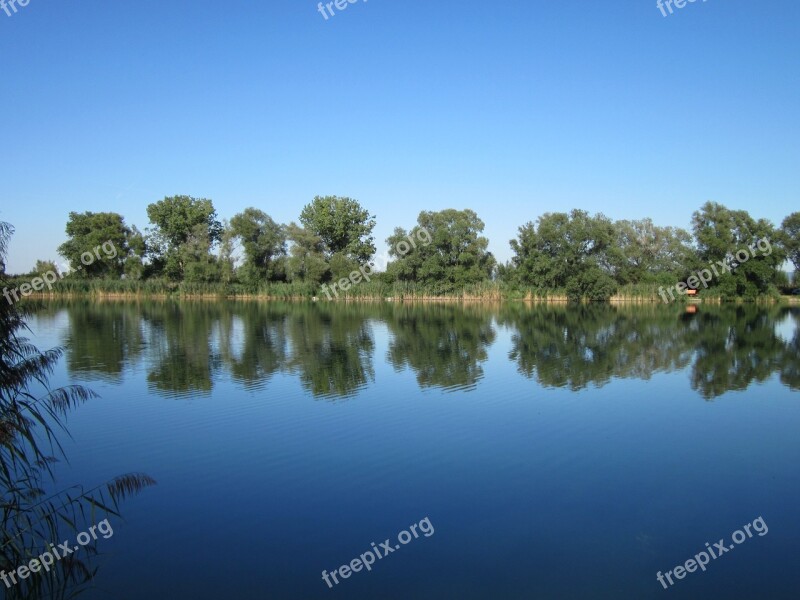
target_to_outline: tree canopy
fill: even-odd
[[[396,259],[387,266],[388,277],[402,281],[412,281],[426,285],[436,286],[442,291],[449,291],[457,287],[478,283],[491,278],[496,264],[494,257],[488,250],[488,239],[482,236],[485,224],[473,210],[447,209],[439,212],[424,211],[419,214],[416,227],[409,232],[399,227],[387,240],[390,256]]]
[[[359,295],[372,296],[466,294],[501,296],[565,296],[571,300],[604,301],[621,289],[623,294],[657,297],[656,286],[698,286],[689,282],[703,270],[715,271],[707,285],[721,298],[753,298],[790,290],[788,277],[781,269],[787,259],[800,268],[800,212],[787,216],[780,226],[710,201],[692,215],[691,230],[655,224],[651,218],[613,221],[602,214],[591,215],[583,210],[547,213],[519,227],[517,238],[510,241],[512,256],[506,264],[498,265],[484,236],[485,222],[470,208],[420,212],[412,228],[396,227],[387,239],[389,260],[384,273],[375,271],[374,214],[352,197],[317,196],[300,211],[298,223],[281,224],[260,208],[248,207],[221,223],[211,200],[182,195],[167,197],[146,207],[150,223],[146,237],[116,213],[70,212],[66,229],[69,239],[58,249],[79,272],[70,277],[157,280],[170,291],[183,283],[219,283],[218,293],[240,285],[245,293],[281,290],[282,297],[320,296],[322,285],[340,282],[369,266],[371,277],[359,277]],[[117,255],[99,250],[104,244],[117,250]],[[45,260],[36,269],[53,270]]]
[[[59,253],[69,262],[72,269],[82,269],[87,277],[118,277],[124,272],[126,258],[136,250],[141,248],[140,234],[126,225],[122,215],[111,212],[94,213],[90,212],[79,213],[71,211],[66,227],[67,241],[59,247]]]
[[[726,263],[733,268],[720,277],[714,278],[711,283],[723,297],[743,297],[752,298],[768,292],[775,279],[776,272],[785,259],[785,253],[770,242],[776,240],[776,231],[772,224],[763,219],[756,221],[746,211],[729,209],[717,203],[709,202],[693,214],[692,224],[697,246],[697,257],[704,263],[703,267]],[[736,256],[741,251],[747,251],[748,259],[742,260]]]
[[[150,253],[157,273],[162,272],[173,279],[202,280],[211,280],[214,276],[215,264],[209,253],[213,245],[220,240],[222,228],[211,200],[194,198],[189,196],[172,196],[151,204],[147,208],[147,214],[153,226],[149,239]]]
[[[343,255],[347,258],[363,264],[369,261],[375,253],[374,239],[371,234],[376,224],[374,217],[355,200],[346,197],[328,196],[323,197],[317,196],[312,202],[304,207],[300,215],[300,222],[309,231],[320,238],[324,246],[324,252],[328,260],[336,253]]]
[[[285,227],[275,222],[271,217],[261,210],[250,207],[233,217],[230,222],[230,228],[234,236],[238,238],[242,245],[245,257],[244,263],[241,270],[241,276],[243,280],[253,283],[261,281],[278,281],[286,279],[287,240]]]
[[[564,289],[571,300],[577,300],[586,297],[592,300],[606,300],[615,292],[616,284],[609,274],[609,251],[615,239],[616,232],[612,222],[602,214],[592,217],[585,211],[575,209],[569,213],[547,213],[538,219],[537,224],[529,223],[519,229],[519,238],[510,242],[515,255],[512,259],[517,281],[527,286],[540,289]]]
[[[800,212],[795,212],[785,218],[781,225],[780,234],[780,241],[788,258],[793,263],[796,275],[800,270]]]

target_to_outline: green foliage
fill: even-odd
[[[359,262],[345,254],[340,252],[336,252],[330,257],[329,264],[330,281],[337,281],[343,278],[347,278],[352,273],[359,270],[360,266]]]
[[[793,264],[795,271],[795,276],[800,270],[800,212],[795,212],[785,218],[782,223],[779,235],[779,241],[788,258]]]
[[[38,275],[51,272],[55,273],[59,273],[58,267],[54,261],[42,260],[37,260],[34,268],[34,272]]]
[[[691,234],[680,228],[656,226],[650,218],[641,220],[619,221],[614,224],[615,234],[614,244],[608,250],[608,261],[617,282],[622,285],[652,282],[665,279],[675,280],[683,275],[684,270],[691,264],[694,257]]]
[[[303,208],[300,217],[301,224],[322,241],[326,259],[330,259],[333,255],[338,253],[351,260],[361,264],[369,262],[376,250],[372,233],[376,223],[373,216],[355,200],[345,197],[329,196],[321,197],[317,196],[311,203]]]
[[[210,255],[211,247],[219,241],[222,233],[222,225],[218,220],[212,201],[207,199],[198,199],[188,196],[172,196],[151,204],[147,208],[148,217],[153,226],[148,242],[151,257],[156,271],[176,280],[205,281],[214,275],[214,269],[211,265],[215,262]]]
[[[125,260],[124,269],[124,274],[127,279],[140,280],[144,278],[146,269],[145,268],[144,260],[147,254],[147,244],[144,236],[135,226],[131,226],[128,238],[129,253]]]
[[[235,260],[234,255],[234,244],[236,236],[230,225],[227,221],[223,221],[222,226],[222,232],[220,238],[218,259],[220,280],[222,283],[229,284],[233,282],[236,276]]]
[[[515,255],[507,265],[497,265],[483,236],[484,224],[473,210],[422,211],[410,232],[398,227],[386,240],[390,247],[387,270],[339,295],[345,297],[455,297],[560,299],[602,301],[614,295],[619,286],[639,297],[644,289],[656,289],[650,299],[657,300],[659,286],[671,286],[721,261],[734,266],[732,274],[723,272],[711,280],[712,290],[701,290],[702,296],[726,299],[771,296],[788,285],[779,268],[787,255],[797,270],[800,259],[800,212],[788,216],[778,231],[766,220],[755,220],[745,211],[732,211],[719,204],[708,203],[692,216],[693,236],[684,229],[656,226],[651,219],[611,221],[601,214],[591,216],[583,210],[547,214],[520,227],[518,237],[510,243]],[[111,240],[119,251],[119,257],[94,259],[89,267],[55,284],[56,294],[71,286],[97,293],[121,289],[126,293],[145,294],[156,288],[166,294],[275,295],[282,297],[319,295],[321,285],[339,281],[369,264],[376,248],[372,236],[376,220],[354,199],[333,196],[317,197],[301,211],[300,224],[280,225],[264,212],[251,206],[233,217],[229,223],[219,223],[211,200],[175,195],[147,207],[152,226],[147,239],[115,213],[71,213],[67,229],[72,238],[61,249],[79,266],[81,254]],[[89,286],[84,280],[101,277],[118,278],[145,285]],[[768,253],[752,251],[750,259],[735,261],[735,252],[773,241]],[[243,263],[237,269],[237,247],[243,250]],[[42,262],[37,271],[52,266]]]
[[[448,209],[437,212],[424,211],[419,214],[416,227],[409,232],[399,227],[386,241],[390,246],[389,254],[394,260],[387,266],[387,274],[390,280],[401,282],[414,282],[427,286],[437,286],[441,293],[448,293],[464,286],[475,284],[491,278],[497,263],[488,249],[488,239],[480,235],[484,229],[484,224],[473,210]]]
[[[287,245],[286,228],[276,222],[264,212],[255,208],[248,208],[231,219],[230,226],[232,233],[241,242],[245,257],[244,263],[239,272],[240,280],[250,284],[255,284],[265,281],[282,281],[286,279],[287,259]]]
[[[529,223],[519,229],[519,238],[510,242],[515,255],[512,259],[513,276],[519,284],[542,290],[558,288],[565,289],[570,300],[577,301],[582,299],[607,300],[614,292],[615,284],[608,274],[606,265],[610,263],[608,252],[615,239],[615,229],[611,221],[601,214],[591,217],[586,211],[574,210],[570,213],[548,213],[539,218],[536,225]]]
[[[617,288],[616,282],[608,275],[598,268],[583,268],[578,270],[576,276],[569,278],[566,285],[565,289],[568,299],[573,302],[578,302],[582,300],[587,300],[591,302],[605,302],[614,294]]]
[[[311,231],[292,223],[287,228],[287,234],[292,243],[288,265],[288,280],[294,282],[305,282],[317,284],[330,280],[330,268],[326,259],[323,239]]]
[[[67,241],[59,247],[59,253],[69,262],[72,269],[81,269],[82,276],[90,278],[99,277],[108,277],[117,278],[125,271],[125,261],[141,243],[136,231],[126,226],[122,215],[110,212],[97,213],[87,212],[81,213],[71,212],[66,227]]]
[[[745,210],[734,211],[716,203],[708,202],[698,211],[693,214],[693,226],[699,260],[706,264],[702,268],[717,264],[720,275],[712,280],[711,287],[724,298],[732,299],[737,297],[751,299],[763,294],[774,294],[778,270],[785,258],[783,251],[770,242],[776,238],[775,228],[769,222],[763,219],[756,221]],[[726,272],[719,263],[731,264],[732,272]],[[736,259],[741,251],[741,257]],[[745,254],[750,258],[744,259]]]

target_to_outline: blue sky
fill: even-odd
[[[144,230],[147,204],[176,193],[212,198],[222,218],[254,205],[281,222],[296,220],[301,208],[317,194],[353,196],[377,216],[376,236],[382,243],[396,225],[411,226],[420,210],[472,207],[484,220],[491,250],[504,262],[518,226],[547,212],[581,208],[617,219],[652,217],[658,224],[688,227],[692,212],[709,199],[778,222],[800,205],[800,38],[797,34],[800,4],[793,0],[699,0],[664,18],[653,0],[577,1],[360,0],[325,21],[313,0],[219,1],[142,0],[134,2],[32,0],[10,17],[0,11],[0,90],[3,98],[0,129],[0,218],[16,226],[8,264],[10,272],[28,270],[38,258],[55,258],[69,211],[116,211]]]

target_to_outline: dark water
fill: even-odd
[[[75,441],[64,444],[71,461],[58,469],[61,483],[95,484],[127,471],[145,471],[160,483],[124,505],[125,521],[111,519],[115,536],[101,541],[98,584],[86,597],[126,599],[299,598],[456,599],[489,598],[797,598],[800,539],[800,312],[797,308],[702,307],[693,315],[681,308],[404,306],[391,304],[358,306],[162,302],[47,305],[32,322],[37,346],[67,345],[68,350],[53,383],[84,382],[103,396],[76,411],[68,422]],[[753,537],[665,591],[656,578],[761,516],[769,534]],[[427,517],[433,529],[330,589],[320,577],[357,557]]]

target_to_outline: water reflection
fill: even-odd
[[[67,367],[72,376],[122,379],[127,366],[142,365],[151,391],[163,395],[183,397],[211,392],[219,375],[225,374],[245,388],[264,388],[276,374],[294,377],[317,399],[350,398],[375,381],[375,326],[384,326],[389,333],[386,361],[397,371],[411,369],[420,388],[470,391],[481,383],[491,347],[498,342],[498,327],[504,330],[502,353],[512,361],[520,374],[542,386],[580,390],[590,386],[603,386],[613,378],[649,379],[656,373],[680,372],[702,398],[711,400],[730,390],[741,390],[775,376],[792,389],[800,389],[800,308],[772,306],[702,306],[692,314],[679,307],[550,306],[534,307],[514,303],[495,308],[477,306],[374,304],[364,305],[190,302],[102,303],[74,302],[64,305],[68,323],[63,342],[68,346]],[[49,319],[57,311],[51,304],[40,309]]]
[[[373,357],[375,346],[372,329],[369,320],[369,309],[353,305],[335,306],[329,303],[310,306],[296,306],[288,320],[287,331],[292,351],[286,363],[287,372],[298,375],[304,387],[316,397],[331,398],[345,398],[353,395],[374,379]]]
[[[795,390],[800,389],[800,308],[784,309],[786,323],[791,323],[793,332],[791,339],[787,344],[780,366],[780,379],[783,384]]]
[[[213,373],[221,368],[221,359],[218,349],[213,349],[211,344],[212,330],[227,310],[223,304],[206,302],[188,303],[156,302],[143,305],[141,317],[147,332],[148,346],[148,368],[147,379],[150,390],[167,392],[177,395],[183,395],[210,392],[213,387]]]
[[[230,371],[232,378],[248,389],[260,388],[275,374],[282,370],[288,361],[288,340],[287,329],[289,309],[285,304],[269,304],[243,303],[234,310],[225,311],[220,320],[219,333],[220,353],[222,362]]]
[[[141,310],[138,304],[100,303],[93,304],[83,303],[83,307],[68,311],[69,329],[65,344],[71,349],[67,354],[67,366],[73,373],[115,381],[120,381],[126,364],[138,360],[146,345],[143,331]]]
[[[396,371],[408,367],[414,371],[420,388],[439,387],[451,390],[472,390],[483,376],[483,364],[488,358],[488,349],[495,340],[496,334],[491,324],[491,313],[480,307],[462,307],[450,305],[432,305],[422,309],[418,306],[394,305],[386,319],[393,336],[389,346],[388,359]]]
[[[732,390],[746,390],[753,382],[762,382],[778,372],[784,385],[798,389],[799,334],[797,309],[785,307],[759,307],[751,305],[702,307],[690,312],[680,308],[672,310],[659,306],[619,307],[604,305],[573,307],[538,307],[534,309],[510,304],[501,312],[502,322],[515,329],[509,358],[517,363],[520,372],[542,385],[580,390],[591,384],[600,387],[615,377],[649,379],[654,373],[688,369],[691,385],[704,399],[712,399]],[[794,324],[793,342],[787,344],[776,331],[777,324],[786,321],[787,315]]]
[[[692,349],[685,341],[686,323],[673,312],[654,307],[620,308],[608,305],[527,307],[523,305],[507,305],[501,312],[501,322],[509,326],[514,330],[509,358],[517,363],[519,372],[545,386],[562,387],[579,390],[591,384],[602,386],[615,377],[649,379],[654,373],[685,368],[691,361]]]
[[[800,358],[798,351],[798,309],[775,307],[762,309],[747,305],[743,306],[726,306],[714,311],[700,311],[687,338],[696,351],[696,358],[692,366],[691,379],[692,387],[708,400],[731,390],[745,390],[754,382],[764,382],[776,372],[781,373],[781,381],[793,389],[798,389],[797,369]],[[794,322],[794,334],[792,343],[786,343],[777,333],[777,324],[784,320],[789,315]]]

